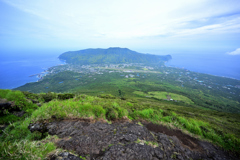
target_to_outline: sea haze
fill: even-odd
[[[198,73],[203,73],[220,76],[232,78],[240,80],[240,55],[234,55],[236,56],[224,54],[195,54],[187,53],[183,54],[179,53],[177,54],[171,54],[173,59],[166,63],[167,66],[169,66],[187,69],[191,71],[200,72]]]
[[[31,75],[35,74],[40,73],[52,66],[53,66],[65,63],[58,59],[58,55],[59,55],[63,52],[53,51],[23,51],[5,52],[1,51],[0,58],[0,72],[1,76],[0,81],[0,89],[12,89],[20,86],[30,82],[35,82],[39,79],[37,76],[29,77]]]

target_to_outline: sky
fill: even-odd
[[[88,48],[96,48],[123,47],[138,51],[155,53],[164,52],[172,53],[180,51],[194,51],[212,53],[219,52],[233,56],[240,55],[240,0],[138,0],[42,0],[0,0],[0,50],[49,49],[76,50]]]

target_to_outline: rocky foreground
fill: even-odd
[[[58,160],[62,159],[67,160],[81,160],[82,158],[96,160],[149,160],[168,159],[166,160],[177,159],[183,160],[192,159],[221,160],[238,159],[224,151],[207,142],[198,140],[177,130],[171,130],[166,127],[149,123],[143,123],[144,125],[140,123],[121,122],[117,122],[110,124],[102,122],[94,122],[96,123],[80,120],[65,120],[63,121],[57,121],[49,123],[40,123],[30,124],[29,128],[31,132],[38,131],[43,132],[41,133],[47,132],[51,135],[57,135],[60,139],[56,143],[57,146],[66,150],[74,152],[75,155],[68,152],[63,152],[57,155],[55,154],[49,155],[49,159],[54,160]]]

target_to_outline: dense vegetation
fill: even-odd
[[[16,89],[18,90],[34,92],[34,93],[45,92],[65,92],[78,93],[92,95],[98,95],[102,93],[109,93],[115,96],[119,96],[119,89],[121,92],[121,96],[126,98],[143,97],[147,101],[154,98],[161,102],[168,98],[157,98],[157,95],[153,96],[154,93],[169,93],[175,98],[169,98],[177,101],[172,102],[181,105],[185,102],[185,104],[194,108],[202,108],[235,113],[239,113],[240,109],[240,88],[234,87],[240,84],[238,80],[231,79],[203,74],[188,71],[180,69],[165,67],[161,67],[151,71],[137,70],[133,72],[129,73],[120,70],[116,70],[109,69],[97,71],[97,73],[87,72],[80,73],[71,71],[56,71],[56,73],[49,75],[39,82],[35,83],[29,83]],[[204,82],[198,82],[196,79],[204,80]],[[133,78],[130,77],[126,78],[126,76],[133,76]],[[143,94],[135,94],[140,92]]]
[[[107,63],[109,64],[130,63],[163,63],[163,61],[167,61],[171,59],[171,55],[163,56],[146,54],[142,54],[128,49],[126,48],[121,48],[115,47],[117,48],[99,49],[88,49],[76,51],[72,51],[66,52],[60,55],[59,58],[66,61],[68,63],[81,65],[92,64],[103,64]]]
[[[27,117],[31,115],[33,111],[34,111],[40,106],[44,103],[47,102],[51,101],[53,99],[57,99],[62,100],[72,98],[74,97],[74,94],[65,94],[49,93],[33,94],[33,93],[17,91],[5,90],[0,90],[0,99],[7,99],[5,100],[10,101],[14,102],[14,103],[13,107],[5,108],[6,109],[1,108],[0,113],[1,118],[0,120],[0,124],[6,124],[20,120],[22,120]],[[24,111],[25,113],[23,117],[19,117],[11,113],[13,111]]]

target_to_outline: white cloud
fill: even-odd
[[[39,26],[48,33],[54,36],[65,37],[63,38],[70,37],[76,38],[81,37],[95,37],[98,35],[104,36],[107,38],[128,38],[154,36],[162,35],[185,36],[200,34],[208,34],[210,30],[213,31],[220,29],[226,31],[234,31],[227,25],[221,25],[226,23],[225,21],[214,24],[204,24],[205,20],[215,16],[223,15],[236,10],[236,6],[234,2],[230,3],[222,1],[222,3],[218,2],[214,3],[214,7],[210,6],[213,3],[205,0],[181,0],[183,1],[175,0],[162,1],[158,0],[128,0],[114,1],[110,0],[96,1],[91,1],[71,0],[67,1],[63,0],[34,0],[24,0],[20,1],[14,0],[4,0],[9,4],[23,11],[43,19],[48,25],[44,24]],[[189,27],[189,21],[197,21],[200,23],[198,27],[192,28]],[[230,25],[239,27],[239,20]]]
[[[94,46],[111,45],[117,46],[120,44],[127,46],[131,43],[137,46],[145,45],[161,47],[166,45],[171,46],[178,45],[193,46],[189,43],[194,43],[198,46],[208,45],[214,47],[223,45],[219,43],[228,45],[234,41],[239,40],[240,30],[240,15],[239,0],[233,0],[229,1],[223,0],[168,0],[100,0],[92,0],[88,1],[80,0],[0,0],[8,5],[22,11],[24,22],[17,23],[22,17],[15,16],[17,20],[13,20],[10,25],[2,25],[0,31],[0,35],[3,34],[10,38],[23,37],[32,41],[32,39],[48,42],[48,43],[58,41],[63,44],[68,43],[69,45],[90,44]],[[0,12],[0,15],[11,16]],[[212,45],[214,43],[217,45]]]
[[[233,55],[240,55],[240,48],[237,48],[235,51],[229,52],[226,54]]]

